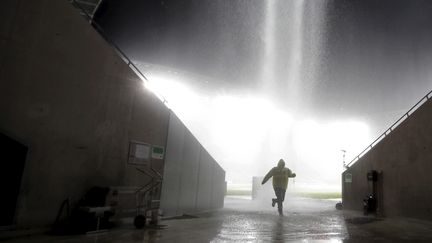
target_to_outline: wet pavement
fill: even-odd
[[[167,226],[163,229],[153,229],[135,230],[131,223],[112,229],[108,232],[95,235],[63,236],[36,235],[5,240],[5,242],[50,242],[81,243],[92,242],[96,243],[111,242],[244,242],[376,242],[432,242],[432,222],[409,219],[377,219],[373,217],[365,217],[357,212],[338,211],[334,208],[337,201],[300,198],[287,198],[284,208],[284,217],[277,215],[277,209],[271,207],[271,201],[253,201],[239,198],[227,197],[225,203],[225,208],[216,212],[211,212],[168,220],[161,221],[162,225]]]

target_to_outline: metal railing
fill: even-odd
[[[82,14],[89,22],[99,33],[114,49],[117,53],[129,67],[143,82],[148,84],[149,80],[147,78],[139,69],[128,57],[108,36],[103,29],[93,18],[77,0],[68,0],[73,6],[79,9],[82,13]],[[153,90],[152,92],[166,105],[168,104],[168,101],[160,94],[159,94]]]
[[[432,97],[432,90],[423,97],[413,106],[395,122],[383,133],[361,152],[352,160],[346,165],[347,168],[351,165],[356,162],[364,155],[369,151],[384,138],[389,134],[404,121],[412,114],[421,106]]]

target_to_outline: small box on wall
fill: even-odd
[[[345,183],[352,183],[352,174],[350,173],[345,173],[344,179]]]
[[[152,152],[151,157],[154,159],[162,160],[164,157],[164,147],[160,146],[153,145],[152,148]]]

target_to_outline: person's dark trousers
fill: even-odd
[[[275,195],[276,195],[276,199],[273,200],[276,200],[278,207],[278,211],[280,215],[283,215],[283,206],[282,204],[284,200],[285,196],[286,189],[277,187],[274,187]]]

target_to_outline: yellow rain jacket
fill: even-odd
[[[296,177],[296,174],[291,172],[292,171],[288,168],[284,167],[285,165],[284,161],[280,160],[277,167],[272,168],[263,179],[262,184],[266,183],[272,176],[273,178],[273,187],[276,188],[282,188],[286,190],[288,185],[288,180],[290,177],[292,178]]]

